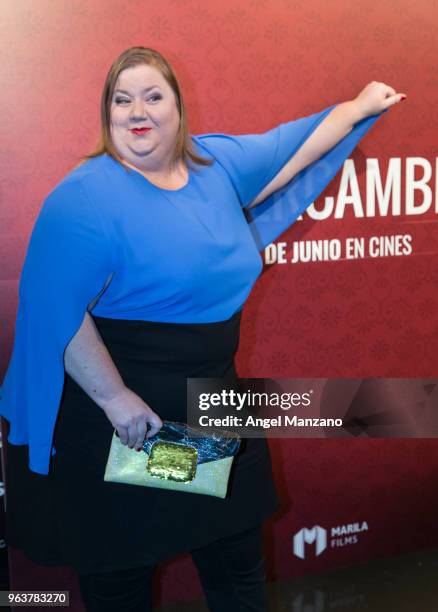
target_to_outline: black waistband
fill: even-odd
[[[136,328],[146,327],[151,328],[156,327],[156,329],[170,327],[181,328],[192,328],[227,327],[236,323],[236,321],[240,322],[242,312],[241,308],[226,320],[211,322],[195,322],[187,323],[158,321],[153,321],[138,319],[128,319],[104,317],[93,315],[91,315],[94,320],[103,326],[107,324],[109,325],[124,327],[138,327]]]
[[[119,362],[140,363],[160,366],[160,364],[178,364],[184,368],[184,364],[190,364],[215,363],[227,361],[233,358],[238,348],[240,329],[241,311],[237,311],[228,320],[210,323],[190,323],[156,322],[137,320],[116,319],[103,317],[93,317],[96,326],[114,360]]]

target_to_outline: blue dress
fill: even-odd
[[[102,481],[113,429],[105,414],[64,371],[63,353],[89,311],[126,385],[146,401],[162,419],[184,420],[186,377],[219,378],[235,382],[234,356],[237,351],[241,310],[262,269],[261,251],[291,225],[325,188],[357,143],[380,115],[361,120],[341,142],[291,180],[287,186],[251,210],[244,210],[293,155],[334,106],[315,114],[282,124],[262,134],[245,135],[205,134],[191,137],[196,152],[215,161],[211,166],[190,168],[188,185],[176,190],[159,189],[134,170],[129,170],[106,154],[89,161],[70,172],[47,197],[33,229],[19,285],[19,299],[14,346],[2,390],[0,414],[8,420],[7,455],[7,542],[24,550],[33,560],[46,565],[69,565],[84,573],[128,568],[154,562],[259,524],[278,507],[266,439],[244,440],[244,449],[235,459],[227,499]]]
[[[13,350],[2,388],[0,412],[10,423],[9,443],[29,446],[29,468],[36,473],[48,475],[51,455],[56,453],[53,437],[64,381],[63,355],[66,347],[81,325],[87,308],[96,316],[128,320],[183,323],[206,323],[224,321],[241,309],[262,269],[261,251],[291,225],[327,186],[355,146],[382,113],[362,119],[343,140],[292,179],[286,187],[250,210],[244,210],[278,172],[336,105],[332,105],[315,114],[278,125],[265,133],[246,135],[207,134],[192,136],[193,148],[202,155],[216,160],[211,166],[190,169],[188,185],[176,190],[167,190],[156,187],[136,171],[127,169],[106,154],[89,161],[70,172],[47,196],[33,229],[19,284],[19,301]]]

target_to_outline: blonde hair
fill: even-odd
[[[110,128],[111,104],[115,86],[119,75],[125,69],[144,64],[157,68],[173,90],[175,96],[180,117],[180,123],[176,139],[174,151],[171,163],[182,160],[188,164],[193,163],[205,166],[213,164],[213,160],[200,157],[194,152],[189,133],[187,115],[179,84],[173,69],[168,61],[157,51],[153,49],[139,46],[129,48],[121,53],[112,64],[106,77],[101,97],[100,110],[100,134],[95,148],[89,153],[80,158],[79,165],[93,158],[106,153],[123,164],[122,159],[117,152],[112,141]]]

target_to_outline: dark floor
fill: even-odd
[[[372,612],[438,612],[438,549],[434,549],[371,562],[366,564],[326,573],[288,581],[268,584],[270,604],[270,612],[324,612],[328,611],[351,612],[366,610]],[[209,612],[204,600],[197,600],[189,603],[178,603],[158,608],[155,612]]]

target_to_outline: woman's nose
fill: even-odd
[[[144,118],[146,115],[146,102],[142,100],[134,100],[134,101],[131,108],[131,116],[137,118],[135,117]]]

